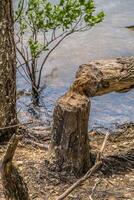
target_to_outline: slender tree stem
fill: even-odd
[[[42,72],[44,65],[46,62],[49,56],[56,48],[56,46],[57,48],[59,44],[68,36],[72,33],[72,31],[70,32],[65,35],[63,35],[65,36],[61,38],[56,44],[48,53],[45,58],[42,64],[39,72],[38,83],[37,87],[39,88],[40,87],[41,77]]]

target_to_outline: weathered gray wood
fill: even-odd
[[[72,90],[75,91],[85,94],[87,96],[93,96],[102,95],[114,91],[119,92],[119,91],[131,89],[134,85],[134,57],[129,57],[131,58],[120,58],[108,60],[103,60],[93,61],[88,64],[84,65],[81,65],[76,75],[76,79],[73,84],[72,86]],[[94,82],[94,85],[90,83]]]
[[[2,181],[4,192],[4,193],[6,200],[29,200],[28,190],[26,185],[23,179],[20,175],[17,169],[13,164],[12,161],[15,151],[17,147],[18,142],[18,138],[14,135],[11,139],[8,146],[7,150],[2,161],[1,162],[1,169],[0,167]]]
[[[69,92],[66,94],[58,100],[57,104],[54,110],[53,120],[54,120],[53,124],[52,135],[50,155],[50,162],[54,162],[55,164],[58,168],[58,170],[65,170],[73,173],[77,176],[81,175],[84,172],[90,167],[92,166],[92,163],[90,153],[90,148],[88,138],[88,122],[90,107],[90,101],[87,97],[79,95],[79,94]]]

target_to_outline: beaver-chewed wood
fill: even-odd
[[[58,170],[68,169],[73,172],[77,175],[81,175],[85,171],[92,166],[91,154],[88,137],[88,126],[90,106],[90,102],[89,98],[93,96],[100,95],[111,92],[116,91],[128,90],[134,86],[134,56],[129,58],[121,58],[110,60],[102,60],[90,62],[89,64],[80,66],[80,67],[76,75],[76,78],[70,89],[64,96],[60,97],[55,107],[53,117],[53,123],[51,144],[50,157],[50,161],[56,165],[54,166],[58,166]]]
[[[4,192],[4,193],[6,200],[29,200],[28,190],[26,185],[23,179],[19,173],[17,169],[13,164],[12,161],[15,151],[17,147],[18,141],[18,137],[17,137],[14,135],[13,135],[10,141],[6,152],[2,161],[1,162],[1,173],[2,181]]]
[[[128,58],[119,58],[115,59],[103,60],[93,61],[88,64],[82,65],[80,66],[78,71],[76,75],[76,78],[72,86],[72,90],[88,96],[94,96],[101,95],[115,91],[117,92],[130,89],[134,87],[134,57],[130,57]],[[95,82],[94,83],[94,84],[91,83]]]
[[[58,100],[57,104],[54,110],[53,121],[52,135],[51,146],[50,157],[50,161],[55,162],[55,164],[58,168],[58,170],[66,170],[69,172],[73,173],[78,176],[84,173],[88,168],[92,166],[92,163],[90,153],[90,149],[88,137],[88,123],[90,107],[90,101],[86,96],[82,96],[82,95],[70,92],[68,92]]]

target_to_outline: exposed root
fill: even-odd
[[[20,175],[17,169],[13,164],[12,162],[14,154],[15,154],[15,150],[16,150],[19,138],[17,136],[13,135],[10,141],[6,152],[1,163],[1,167],[2,181],[4,192],[4,193],[6,200],[24,200],[29,200],[28,190],[26,185],[23,179]]]

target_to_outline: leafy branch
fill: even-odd
[[[102,11],[97,14],[95,12],[95,5],[94,0],[61,0],[56,4],[52,3],[47,0],[30,0],[25,3],[24,0],[20,0],[18,6],[18,10],[15,12],[18,14],[17,21],[19,28],[19,33],[17,33],[20,39],[17,43],[17,50],[24,63],[19,63],[19,67],[23,67],[23,72],[26,66],[26,73],[31,83],[32,91],[33,96],[35,97],[39,96],[41,84],[42,71],[45,65],[47,60],[51,54],[60,44],[65,38],[73,33],[86,31],[102,21],[104,17],[104,13]],[[42,63],[39,65],[40,58],[43,58]],[[24,7],[24,2],[25,4],[25,10]]]

